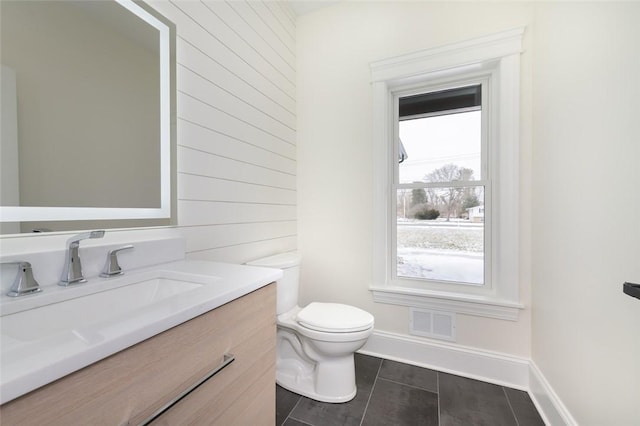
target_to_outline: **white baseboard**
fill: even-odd
[[[366,354],[479,380],[528,392],[546,424],[553,426],[572,426],[578,425],[535,364],[529,359],[447,343],[434,342],[399,334],[380,331],[374,331],[363,348],[358,352]]]
[[[530,360],[453,344],[429,341],[399,334],[380,331],[374,331],[363,348],[359,352],[423,367],[522,390],[528,390],[529,386],[529,361]]]
[[[529,393],[540,414],[548,425],[559,425],[574,426],[578,424],[557,395],[535,363],[530,361]]]

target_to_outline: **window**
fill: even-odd
[[[395,168],[393,190],[397,197],[396,215],[395,250],[396,266],[395,277],[436,282],[475,285],[484,285],[490,270],[490,234],[486,233],[483,221],[478,221],[479,208],[484,208],[491,200],[485,197],[488,184],[486,153],[483,121],[481,96],[483,83],[463,87],[398,95],[398,110],[397,131],[405,159]]]
[[[375,301],[431,309],[439,309],[504,319],[515,320],[521,307],[518,294],[518,220],[519,58],[523,28],[465,42],[371,63],[374,104],[374,170],[381,171],[374,176],[373,282],[371,286]]]

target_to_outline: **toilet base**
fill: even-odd
[[[357,390],[355,383],[352,391],[343,395],[335,395],[329,396],[316,393],[313,377],[313,373],[307,375],[301,374],[301,370],[283,368],[279,367],[276,372],[276,383],[282,387],[290,391],[317,401],[331,403],[342,403],[350,401],[356,396]]]
[[[276,381],[282,387],[293,392],[321,402],[334,403],[343,403],[351,400],[356,396],[357,390],[355,372],[354,353],[364,345],[373,328],[355,332],[332,333],[322,332],[301,327],[292,319],[300,307],[277,317],[277,331],[276,344],[277,348]]]

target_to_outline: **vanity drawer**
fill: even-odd
[[[249,339],[231,349],[235,360],[221,371],[194,390],[149,424],[154,426],[188,424],[206,425],[207,424],[232,425],[273,426],[276,417],[266,414],[275,409],[275,364],[272,359],[275,352],[275,338],[267,327],[262,327]]]
[[[274,424],[275,418],[275,284],[271,284],[204,314],[1,406],[0,413],[3,425],[57,425],[98,424],[102,425],[139,424],[171,400],[219,365],[226,353],[234,354],[237,359],[182,400],[157,420],[158,424],[180,424],[188,421],[187,414],[201,424]]]

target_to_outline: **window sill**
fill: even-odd
[[[388,286],[382,287],[370,286],[375,302],[427,309],[453,312],[470,315],[513,321],[518,320],[520,310],[524,309],[524,305],[516,302],[501,300],[484,296],[469,295],[457,293],[450,293],[438,292],[422,289],[412,289],[404,287],[396,287]]]

